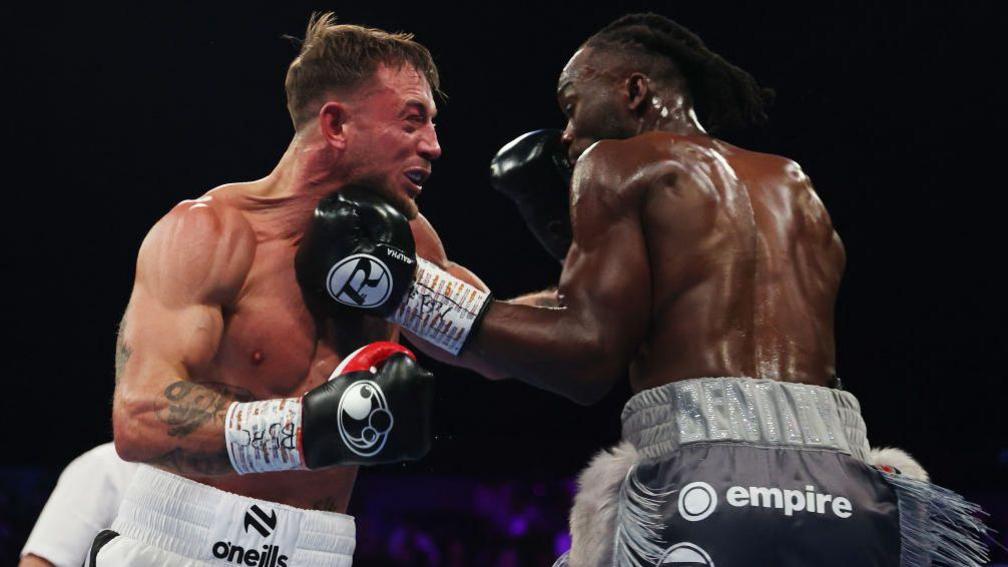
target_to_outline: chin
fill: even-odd
[[[409,220],[413,220],[418,216],[419,212],[417,204],[410,198],[407,197],[402,199],[398,202],[394,202],[394,206],[402,212]]]
[[[381,195],[386,199],[398,210],[402,213],[410,220],[416,219],[418,212],[418,207],[413,198],[406,194],[405,190],[400,189],[390,194]]]
[[[374,192],[400,212],[406,216],[409,220],[413,220],[418,214],[418,208],[415,202],[407,193],[405,189],[387,182],[385,183],[371,183],[369,184]]]

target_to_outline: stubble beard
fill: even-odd
[[[365,175],[350,181],[349,185],[359,186],[368,189],[389,203],[395,208],[406,216],[407,219],[412,220],[416,218],[418,214],[418,207],[414,200],[405,195],[403,190],[396,186],[387,179],[380,176],[371,176]]]

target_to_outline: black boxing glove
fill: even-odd
[[[235,402],[229,408],[225,423],[225,436],[232,465],[238,473],[315,469],[334,466],[386,464],[422,458],[430,449],[434,380],[431,374],[417,365],[413,353],[401,345],[389,342],[377,342],[365,346],[345,358],[326,383],[311,390],[301,398],[277,399],[243,403]]]
[[[307,303],[312,306],[325,305],[326,309],[360,308],[369,314],[383,317],[446,351],[457,355],[491,302],[490,294],[455,277],[427,261],[415,256],[415,245],[408,219],[370,190],[358,188],[346,188],[320,202],[295,258],[296,277]]]
[[[529,228],[546,250],[563,263],[572,240],[572,231],[570,217],[569,189],[572,167],[568,159],[566,148],[561,141],[561,131],[553,129],[542,129],[523,134],[500,149],[491,162],[491,183],[493,187],[513,200]]]
[[[298,282],[306,297],[314,304],[332,305],[317,299],[328,296],[340,304],[368,310],[376,316],[386,317],[392,313],[410,289],[416,267],[414,239],[408,221],[404,215],[373,192],[363,188],[348,187],[321,200],[315,210],[313,218],[295,256],[295,271]]]
[[[306,466],[311,469],[336,464],[378,464],[420,459],[429,452],[434,391],[433,375],[417,365],[414,354],[398,343],[380,342],[365,346],[348,357],[334,373],[337,377],[307,393],[302,399],[303,409],[302,447]]]

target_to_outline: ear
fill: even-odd
[[[322,105],[319,111],[318,121],[320,133],[327,143],[336,149],[341,151],[345,149],[347,141],[347,137],[346,125],[348,117],[348,107],[343,103],[336,101],[329,101]]]
[[[645,110],[646,102],[651,98],[650,85],[650,81],[648,77],[641,73],[632,73],[626,80],[626,92],[628,109],[634,112],[640,112]]]

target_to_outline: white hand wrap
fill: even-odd
[[[235,402],[230,405],[225,420],[225,440],[232,467],[240,474],[304,469],[299,445],[302,405],[299,398],[285,398],[241,403]]]
[[[491,298],[489,294],[449,274],[430,262],[418,257],[415,277],[412,287],[390,320],[410,332],[454,355],[460,352],[466,340]]]

